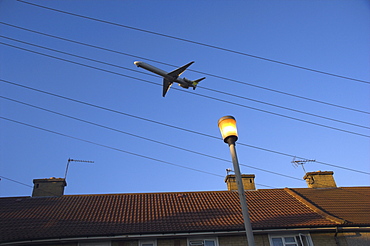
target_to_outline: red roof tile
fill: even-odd
[[[138,194],[79,195],[68,195],[60,197],[33,197],[0,198],[0,242],[54,238],[60,238],[90,236],[104,236],[138,234],[169,233],[215,231],[231,231],[244,229],[239,200],[237,192],[225,191],[212,191],[208,192],[154,193]],[[369,195],[370,187],[364,188],[326,189],[293,189],[306,200],[299,199],[285,189],[270,189],[246,192],[253,229],[295,228],[300,227],[321,227],[337,225],[335,221],[328,219],[325,214],[336,216],[355,224],[364,223],[370,225],[370,221],[361,216],[369,210],[369,206],[365,207],[368,201],[368,196],[364,196],[365,192]],[[351,203],[352,208],[346,210],[345,205],[339,206],[342,201]],[[320,213],[311,207],[306,205],[309,201],[320,209]],[[354,215],[358,211],[361,215]],[[357,199],[360,196],[365,198]]]
[[[299,193],[315,206],[321,209],[331,215],[333,215],[346,221],[347,224],[358,225],[366,224],[370,224],[370,187],[342,187],[344,188],[324,189],[293,189]]]

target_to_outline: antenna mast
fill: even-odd
[[[305,164],[308,162],[316,162],[316,160],[311,160],[307,159],[301,160],[296,160],[296,157],[294,157],[292,162],[295,167],[302,166],[302,170],[303,168],[304,173],[306,173],[306,171],[304,167],[304,163]]]
[[[94,163],[94,161],[80,160],[76,160],[69,158],[67,164],[65,173],[64,178],[66,181],[66,178],[70,162],[79,162],[90,163]]]

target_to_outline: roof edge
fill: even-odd
[[[348,222],[347,221],[341,218],[331,215],[322,209],[318,207],[305,198],[296,191],[290,188],[284,188],[285,191],[290,195],[309,208],[318,214],[326,219],[338,224],[345,224]]]

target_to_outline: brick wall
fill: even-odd
[[[333,172],[331,171],[318,171],[316,172],[309,172],[302,178],[307,181],[306,182],[309,188],[335,188],[337,187],[333,176]]]
[[[341,233],[337,236],[341,239],[346,242],[348,246],[361,246],[370,245],[370,232],[353,232],[351,233]],[[342,244],[339,245],[342,246]],[[343,245],[345,245],[344,243]]]
[[[311,233],[311,238],[315,246],[366,246],[370,245],[370,232],[354,232],[342,233],[338,233],[336,238],[335,239],[335,234],[334,232],[332,233]]]
[[[336,243],[335,239],[334,237],[335,233],[312,233],[310,234],[314,245],[317,246],[338,246]],[[343,246],[345,246],[344,244]]]

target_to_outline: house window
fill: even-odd
[[[304,234],[298,233],[300,234],[284,235],[269,235],[270,241],[270,245],[273,246],[313,246],[313,244],[309,234]]]
[[[139,246],[157,246],[157,244],[156,240],[140,240],[139,242]]]
[[[218,244],[217,239],[213,238],[209,238],[211,239],[188,239],[188,246],[218,246]]]

